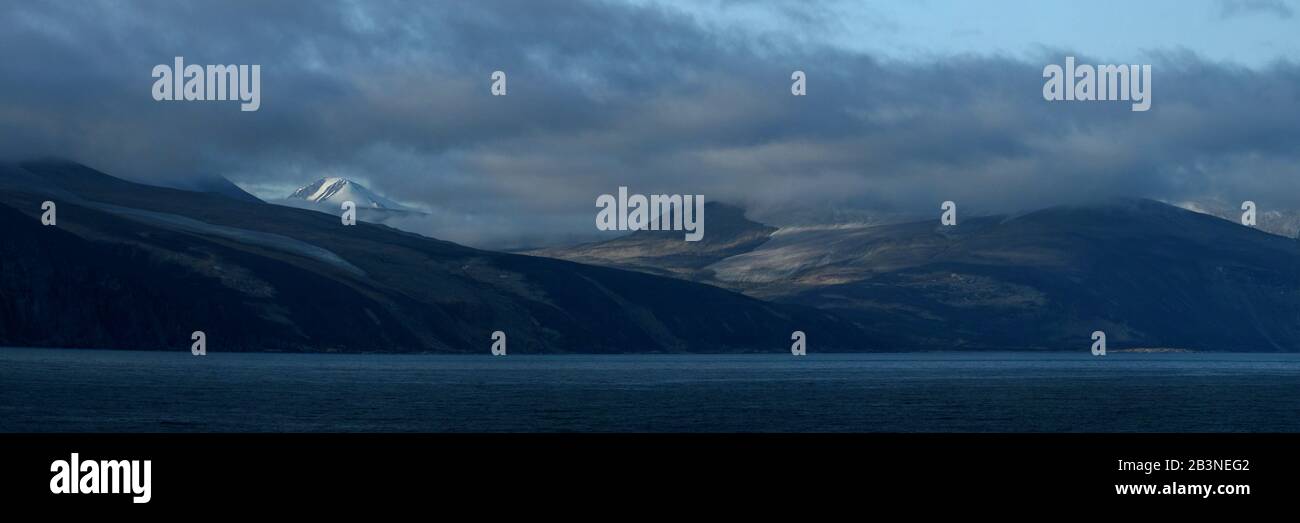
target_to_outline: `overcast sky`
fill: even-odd
[[[322,176],[349,176],[392,198],[430,210],[430,217],[407,226],[433,236],[486,247],[551,242],[593,234],[596,196],[626,186],[639,193],[690,193],[746,206],[769,222],[874,212],[935,213],[944,199],[981,212],[1013,211],[1114,196],[1258,201],[1262,207],[1300,208],[1300,35],[1295,0],[993,1],[934,0],[907,2],[650,1],[246,2],[39,2],[0,0],[0,155],[7,159],[54,155],[77,160],[118,176],[147,182],[217,173],[265,198],[280,197]],[[1131,112],[1127,103],[1049,103],[1042,98],[1043,67],[1068,55],[1084,63],[1152,64],[1154,97],[1148,112]],[[234,103],[158,103],[151,98],[152,68],[179,56],[194,64],[261,64],[261,110],[242,113]],[[790,96],[790,73],[798,68],[808,74],[807,97]],[[490,74],[497,69],[508,74],[508,96],[490,96]]]

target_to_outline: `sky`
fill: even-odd
[[[159,183],[220,174],[265,199],[281,197],[323,176],[352,177],[379,193],[430,213],[398,225],[424,234],[476,246],[502,248],[576,241],[594,236],[595,197],[626,185],[634,193],[694,194],[747,207],[751,216],[776,225],[863,219],[878,214],[935,214],[946,199],[968,212],[1012,212],[1110,198],[1255,200],[1262,208],[1300,209],[1300,43],[1297,0],[991,1],[747,1],[735,0],[310,2],[120,1],[36,2],[0,1],[0,160],[63,156],[130,180]],[[1042,97],[1044,65],[1063,64],[1066,55],[1088,64],[1152,64],[1153,107],[1140,113],[1119,102],[1047,102]],[[179,55],[192,64],[260,64],[262,71],[261,108],[249,113],[228,102],[155,102],[151,70]],[[491,75],[497,69],[507,73],[507,96],[490,95]],[[807,73],[807,96],[790,95],[793,70]]]
[[[827,1],[815,2],[817,9],[804,9],[805,2],[769,2],[682,0],[670,2],[638,1],[635,5],[668,5],[688,13],[712,27],[780,34],[842,49],[901,59],[925,59],[970,53],[1010,56],[1036,60],[1043,49],[1077,50],[1110,62],[1130,60],[1143,51],[1184,48],[1212,61],[1224,61],[1256,67],[1284,58],[1300,56],[1294,0],[1094,0],[1087,2],[1012,0]]]

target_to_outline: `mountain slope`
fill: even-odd
[[[704,207],[705,234],[698,242],[685,242],[681,231],[659,231],[641,230],[612,240],[575,246],[535,250],[531,254],[585,263],[622,268],[655,274],[670,275],[693,280],[708,280],[708,275],[703,268],[726,258],[747,252],[763,244],[776,229],[746,218],[742,209],[717,202],[707,202]]]
[[[1257,211],[1256,220],[1256,228],[1266,232],[1289,238],[1300,238],[1300,211],[1280,209],[1266,209]],[[1234,206],[1218,200],[1205,200],[1201,201],[1187,201],[1174,204],[1188,210],[1221,218],[1237,224],[1241,223],[1243,212],[1239,205]]]
[[[915,349],[1088,349],[1093,330],[1106,331],[1110,347],[1172,347],[1205,350],[1300,351],[1300,242],[1149,200],[1126,200],[1089,206],[1057,207],[1020,215],[969,218],[952,227],[941,227],[936,220],[869,226],[804,227],[778,230],[762,243],[683,273],[670,265],[659,270],[769,300],[812,306],[851,318],[887,346]],[[617,264],[616,242],[581,249],[604,254],[583,259],[597,263]],[[639,258],[639,263],[655,263],[655,258]]]
[[[211,350],[486,352],[495,329],[507,332],[510,353],[786,351],[792,330],[808,331],[822,349],[859,350],[880,349],[859,328],[834,316],[807,307],[771,304],[705,285],[551,259],[482,251],[366,223],[343,227],[336,217],[287,207],[240,201],[223,196],[134,184],[77,164],[49,161],[0,166],[0,217],[11,231],[0,246],[3,267],[0,345],[59,346],[187,350],[192,330],[205,331]],[[40,203],[48,198],[58,203],[58,226],[39,225]]]
[[[944,348],[1087,348],[1091,331],[1104,330],[1112,347],[1172,347],[1209,350],[1300,351],[1300,242],[1152,201],[1138,200],[1082,207],[1058,207],[1021,215],[969,219],[948,229],[932,221],[867,228],[835,234],[834,239],[807,237],[775,240],[761,249],[712,265],[717,277],[754,295],[819,307],[890,324],[911,345]]]
[[[218,176],[203,176],[192,179],[180,180],[163,186],[184,190],[222,195],[237,200],[253,203],[258,203],[262,200],[244,190],[224,177]]]

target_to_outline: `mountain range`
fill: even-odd
[[[1027,213],[966,218],[954,226],[941,226],[937,219],[901,223],[774,227],[750,220],[739,207],[709,203],[705,239],[686,243],[677,232],[639,231],[608,241],[515,254],[469,248],[372,223],[343,226],[335,215],[244,198],[225,190],[184,190],[133,183],[73,162],[48,160],[0,165],[0,345],[188,350],[192,331],[205,331],[211,350],[487,353],[493,330],[507,332],[509,353],[710,352],[786,352],[793,330],[807,333],[810,352],[905,350],[1088,350],[1092,331],[1106,331],[1111,348],[1159,347],[1235,351],[1300,351],[1300,241],[1151,200],[1119,200],[1081,206],[1058,206]],[[358,208],[383,208],[385,201],[354,183],[324,180],[298,191],[304,201],[333,204],[340,195],[359,198]],[[44,201],[57,203],[57,224],[41,225]]]
[[[546,258],[479,250],[366,222],[344,227],[338,217],[320,212],[129,182],[73,162],[44,161],[0,165],[0,221],[6,225],[0,246],[0,346],[33,346],[188,350],[192,331],[204,331],[210,351],[347,351],[487,353],[494,330],[507,333],[509,353],[786,351],[793,330],[814,331],[822,347],[853,351],[875,347],[857,327],[829,313],[804,306],[769,303],[709,285]],[[57,203],[57,225],[41,225],[42,202]]]
[[[1087,347],[1093,330],[1105,331],[1112,346],[1207,350],[1300,351],[1300,241],[1152,200],[1117,200],[1084,206],[1059,206],[1021,214],[974,217],[946,227],[936,219],[893,224],[808,226],[776,229],[748,220],[734,207],[706,215],[711,243],[697,249],[665,235],[640,231],[608,242],[535,251],[541,255],[673,276],[734,290],[764,300],[817,307],[852,321],[888,346],[918,349],[1054,349]],[[714,227],[714,216],[722,217],[726,227]]]

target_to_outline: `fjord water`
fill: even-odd
[[[1082,353],[923,353],[771,355],[693,355],[505,356],[270,354],[159,352],[42,349],[0,349],[0,431],[148,431],[334,431],[954,431],[997,432],[1118,431],[1300,431],[1300,354],[1114,353],[1101,358]]]

